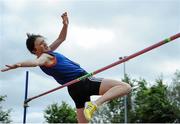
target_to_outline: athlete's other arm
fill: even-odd
[[[66,38],[68,25],[69,23],[67,13],[66,11],[65,13],[63,13],[61,17],[62,17],[63,22],[63,26],[59,35],[57,39],[49,46],[52,51],[56,50],[57,48]]]
[[[22,62],[19,62],[15,64],[9,65],[4,65],[7,67],[3,69],[1,69],[1,72],[10,71],[8,70],[15,69],[21,67],[33,67],[45,65],[48,61],[50,61],[49,55],[44,53],[45,54],[43,54],[38,58],[34,60],[30,60]]]

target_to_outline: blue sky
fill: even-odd
[[[57,51],[77,62],[88,71],[91,72],[118,60],[119,56],[127,56],[158,42],[170,36],[180,32],[180,0],[108,0],[110,1],[102,0],[25,0],[0,0],[0,13],[1,17],[0,24],[0,50],[1,54],[0,59],[0,65],[1,69],[5,64],[10,64],[25,60],[34,59],[35,57],[28,52],[25,45],[26,36],[26,32],[44,35],[46,38],[48,43],[50,43],[56,39],[62,26],[61,14],[66,11],[68,12],[69,20],[70,22],[66,41],[59,47]],[[12,108],[11,116],[14,122],[22,122],[24,93],[25,75],[26,70],[30,71],[29,88],[29,96],[33,96],[53,88],[59,86],[52,78],[46,75],[38,68],[27,68],[14,70],[0,74],[0,95],[8,95],[3,105],[5,109]],[[159,75],[163,74],[165,82],[169,82],[173,76],[176,69],[180,69],[180,41],[178,39],[170,43],[169,43],[150,52],[131,60],[126,63],[126,72],[133,78],[137,78],[142,77],[153,82]],[[65,101],[74,107],[72,99],[68,96],[66,88],[63,89],[43,97],[30,102],[30,108],[28,109],[27,122],[44,122],[43,115],[43,110],[50,104],[57,102]],[[121,80],[123,76],[123,66],[120,65],[97,75],[99,77],[111,78]]]

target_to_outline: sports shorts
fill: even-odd
[[[86,101],[90,101],[90,96],[93,95],[99,95],[99,89],[103,78],[102,78],[91,77],[87,78],[81,81],[76,83],[69,86],[68,87],[68,91],[71,97],[75,103],[77,109],[78,108],[83,108],[85,104]]]

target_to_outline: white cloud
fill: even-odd
[[[113,32],[114,31],[108,30],[110,29],[105,29],[93,27],[83,27],[79,25],[80,26],[75,25],[71,25],[71,29],[70,27],[69,31],[70,29],[69,36],[72,40],[73,39],[74,42],[76,42],[76,44],[80,47],[84,49],[96,49],[98,47],[103,47],[103,46],[108,44],[110,45],[112,43],[115,36]]]
[[[52,77],[43,75],[44,76],[31,72],[29,78],[30,79],[29,82],[30,82],[29,87],[29,93],[31,93],[31,95],[34,95],[41,92],[54,88],[58,86],[60,86]]]
[[[3,2],[6,8],[11,11],[14,12],[19,12],[23,10],[25,7],[26,9],[26,5],[29,3],[25,0],[15,0],[17,1],[11,0],[4,0],[4,2]]]
[[[158,70],[162,70],[163,68],[163,71],[162,72],[168,75],[172,74],[176,71],[174,70],[180,69],[180,60],[173,60],[169,61],[163,61],[160,63],[158,63],[160,64],[156,66],[157,71]]]

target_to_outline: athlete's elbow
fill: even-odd
[[[39,61],[35,61],[32,65],[32,67],[42,66],[43,65],[42,62]]]

